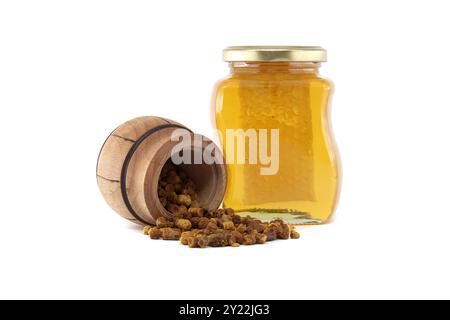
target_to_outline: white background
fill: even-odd
[[[0,5],[0,120],[1,153],[0,214],[0,298],[253,298],[450,298],[450,217],[449,84],[450,68],[449,19],[447,1],[210,1],[2,1]],[[320,45],[328,49],[329,60],[320,71],[336,83],[332,119],[343,162],[344,178],[340,203],[332,224],[300,228],[302,239],[295,241],[278,241],[262,246],[198,250],[191,250],[174,242],[151,241],[109,208],[97,189],[95,173],[97,154],[105,138],[119,124],[136,116],[156,115],[174,119],[207,136],[212,136],[209,107],[213,84],[228,73],[227,65],[221,61],[221,50],[228,45],[250,45],[254,44]]]

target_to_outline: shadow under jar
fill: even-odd
[[[218,82],[213,93],[213,112],[215,125],[219,131],[227,166],[228,181],[223,206],[233,208],[242,215],[248,215],[264,220],[280,218],[289,223],[302,224],[314,224],[327,222],[336,207],[339,190],[340,171],[337,151],[330,128],[328,108],[332,87],[331,82],[319,76],[318,71],[321,62],[326,61],[326,51],[319,47],[298,47],[261,46],[257,47],[230,47],[224,50],[224,60],[229,63],[231,73],[227,78]]]

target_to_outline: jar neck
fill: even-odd
[[[310,74],[317,74],[321,63],[313,62],[230,62],[229,65],[231,74],[249,74],[272,73],[303,74],[301,73]]]

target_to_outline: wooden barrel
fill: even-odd
[[[159,200],[157,191],[158,181],[163,166],[169,161],[176,150],[183,150],[180,152],[192,152],[193,155],[201,153],[207,148],[211,148],[212,141],[203,136],[194,133],[184,126],[174,121],[158,117],[148,116],[133,119],[121,125],[111,133],[103,145],[100,152],[97,165],[97,181],[102,195],[111,208],[123,217],[135,223],[142,224],[154,224],[157,218],[161,216],[169,217],[173,214],[166,210]],[[202,161],[202,163],[181,163],[183,171],[196,183],[199,204],[207,210],[216,210],[222,202],[226,185],[226,170],[223,162],[209,164]],[[176,141],[171,137],[175,130],[184,137],[183,142]],[[216,156],[223,160],[221,153],[214,144]],[[187,143],[193,140],[202,142],[199,144]]]

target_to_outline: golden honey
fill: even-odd
[[[328,221],[335,208],[338,196],[340,175],[337,151],[331,131],[328,111],[332,85],[330,81],[321,77],[318,72],[320,65],[325,59],[325,51],[317,47],[231,47],[224,51],[225,60],[229,61],[231,73],[227,78],[217,83],[213,96],[213,106],[214,122],[221,137],[223,150],[227,163],[227,175],[228,181],[223,206],[232,208],[243,215],[248,215],[264,220],[280,218],[289,223],[304,224],[322,223]],[[272,156],[272,172],[262,175],[263,170],[270,171],[266,158],[260,156],[266,154]],[[230,135],[238,131],[246,144],[244,149],[237,141],[239,135]],[[257,147],[251,147],[251,143],[257,141]],[[231,145],[229,139],[236,139]]]

